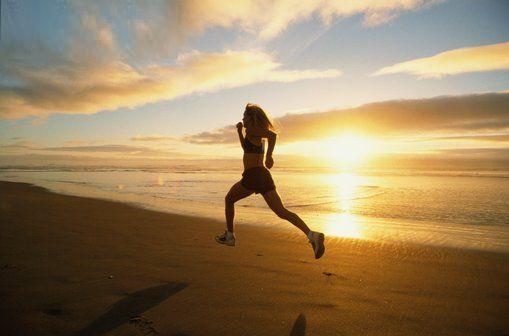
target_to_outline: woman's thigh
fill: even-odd
[[[242,187],[241,181],[239,181],[232,186],[225,198],[228,202],[234,203],[253,194],[254,191],[248,189],[243,186]]]
[[[282,200],[280,196],[276,190],[272,190],[262,195],[264,198],[266,202],[271,209],[273,211],[278,215],[282,214],[288,210],[284,207]]]

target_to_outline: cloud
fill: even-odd
[[[43,151],[62,152],[70,152],[93,153],[108,153],[131,154],[136,155],[140,154],[147,155],[164,154],[168,154],[168,152],[145,147],[139,147],[135,146],[123,145],[112,144],[110,145],[84,146],[71,146],[49,147],[42,147],[38,149]]]
[[[31,28],[40,31],[33,40],[6,39],[0,51],[0,119],[16,119],[32,116],[43,118],[55,113],[76,114],[92,114],[100,111],[134,107],[196,93],[209,92],[263,82],[289,82],[310,79],[338,77],[342,72],[336,69],[322,69],[294,70],[286,69],[271,55],[259,50],[229,50],[222,46],[220,52],[179,52],[187,38],[214,27],[235,29],[250,38],[272,39],[293,24],[316,17],[327,25],[334,20],[355,15],[363,15],[365,25],[372,26],[388,22],[404,12],[418,9],[437,2],[433,0],[344,1],[306,0],[298,1],[240,0],[235,2],[210,0],[195,1],[161,2],[141,1],[130,6],[115,2],[71,1],[68,6],[54,6],[54,15],[66,15],[65,24],[55,26],[50,36],[34,22]],[[14,31],[19,28],[12,21],[8,29]],[[35,119],[39,123],[45,119]]]
[[[436,174],[440,170],[445,170],[449,174],[454,175],[458,174],[463,175],[469,171],[477,177],[482,176],[495,176],[508,175],[501,173],[509,168],[509,150],[506,148],[462,148],[460,149],[446,149],[430,151],[424,151],[409,153],[389,153],[378,156],[372,163],[372,167],[377,169],[384,168],[392,169],[395,168],[426,169],[427,174]]]
[[[239,28],[263,39],[270,39],[276,37],[290,25],[316,17],[327,24],[337,18],[342,18],[360,14],[363,15],[363,25],[368,26],[375,26],[391,21],[405,11],[415,10],[440,1],[420,0],[391,0],[381,1],[377,0],[351,1],[338,0],[334,1],[326,0],[281,0],[277,1],[267,0],[238,0],[233,3],[231,1],[207,0],[182,1],[176,12],[182,31],[195,34],[201,32],[210,27]]]
[[[439,151],[440,153],[455,157],[483,158],[487,159],[492,158],[505,158],[505,159],[509,158],[509,148],[460,148],[456,149],[444,149]]]
[[[509,42],[483,46],[462,48],[443,52],[430,57],[417,59],[392,65],[381,69],[372,74],[373,76],[400,73],[406,73],[415,75],[421,78],[438,78],[443,76],[474,72],[480,72],[509,69]]]
[[[90,38],[95,39],[95,43],[103,49],[105,48],[108,50],[117,50],[117,45],[116,40],[111,26],[102,20],[98,13],[94,13],[95,15],[90,14],[92,13],[84,13],[81,17],[81,26],[84,32],[89,33],[84,38]]]
[[[427,137],[416,141],[438,141],[436,140],[444,141],[442,140],[449,141],[476,141],[499,142],[509,142],[509,134],[494,134],[480,135],[474,134],[476,135],[461,135],[457,136],[433,137]]]
[[[85,63],[68,59],[47,67],[32,66],[25,64],[19,64],[12,59],[0,65],[0,74],[12,79],[10,84],[0,83],[0,118],[13,119],[25,117],[30,115],[45,116],[55,113],[80,114],[90,114],[105,110],[113,110],[123,107],[130,108],[157,101],[173,99],[177,97],[198,92],[209,92],[221,89],[247,85],[258,82],[289,82],[307,79],[336,77],[341,75],[340,70],[282,70],[280,64],[273,60],[270,55],[259,51],[227,51],[220,53],[203,53],[196,51],[179,56],[176,65],[165,65],[137,68],[121,61],[113,61],[94,63]]]
[[[183,141],[196,144],[223,144],[232,143],[237,141],[236,129],[233,125],[231,126],[226,126],[211,132],[207,131],[191,135],[187,135],[181,138]]]
[[[289,114],[275,119],[276,123],[281,125],[280,140],[286,142],[317,139],[335,136],[344,132],[354,132],[382,136],[414,135],[429,132],[477,132],[499,132],[509,130],[509,93],[489,93],[459,96],[444,96],[424,99],[404,100],[396,100],[366,104],[356,108],[297,114]],[[205,144],[222,143],[233,143],[237,141],[235,127],[228,126],[211,132],[205,132],[184,136],[183,141]]]
[[[39,148],[38,144],[32,141],[28,140],[21,140],[19,139],[23,139],[19,137],[10,138],[13,140],[19,140],[17,141],[4,145],[0,145],[0,147],[4,150],[11,150],[30,149],[35,149]]]
[[[171,136],[167,136],[155,134],[156,135],[144,135],[146,136],[141,135],[137,135],[133,137],[130,138],[131,141],[140,141],[157,142],[161,142],[165,141],[176,140],[176,138]]]

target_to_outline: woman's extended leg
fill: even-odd
[[[301,218],[296,214],[286,209],[282,203],[281,199],[279,195],[276,190],[266,192],[263,196],[265,200],[269,206],[279,217],[288,221],[300,229],[305,233],[309,240],[313,249],[315,255],[315,259],[319,259],[323,255],[325,251],[325,247],[324,243],[325,237],[323,233],[319,232],[311,231]]]
[[[264,194],[263,195],[264,198],[269,207],[273,210],[275,214],[281,218],[286,220],[290,222],[304,232],[307,236],[310,231],[309,227],[305,223],[298,215],[290,211],[285,208],[279,195],[275,189]]]
[[[247,189],[242,185],[240,181],[233,185],[228,193],[225,198],[225,214],[227,226],[227,231],[233,232],[234,207],[234,203],[242,199],[251,195],[254,192],[248,189]]]

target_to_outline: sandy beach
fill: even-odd
[[[327,251],[323,258],[316,261],[304,236],[296,229],[291,236],[285,231],[240,225],[236,226],[237,246],[232,248],[217,244],[213,237],[224,228],[223,222],[144,210],[127,204],[57,194],[23,183],[0,182],[0,288],[2,302],[0,309],[2,335],[505,335],[509,334],[509,254],[397,244],[387,244],[349,239],[331,238],[326,241]]]

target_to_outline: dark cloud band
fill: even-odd
[[[334,136],[346,131],[383,136],[412,135],[429,132],[474,132],[505,131],[509,130],[509,93],[488,93],[459,96],[443,96],[425,99],[403,100],[388,101],[368,104],[355,108],[300,114],[288,114],[275,120],[281,127],[281,140],[288,142],[317,139]],[[190,143],[205,144],[231,143],[237,141],[234,126],[227,126],[212,132],[204,132],[187,136],[182,139]]]

